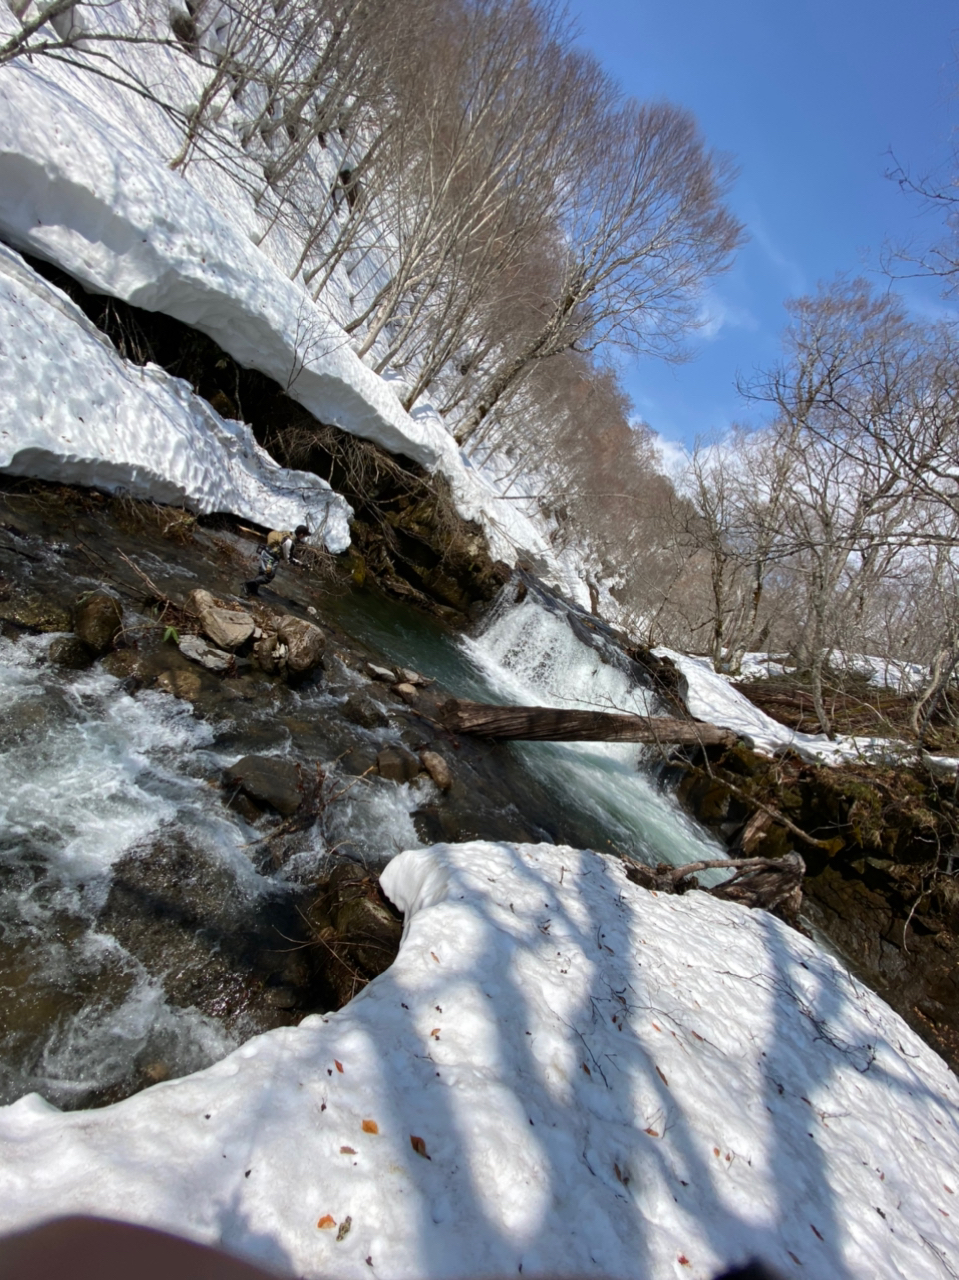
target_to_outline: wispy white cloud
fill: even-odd
[[[762,215],[756,209],[747,218],[748,231],[752,239],[770,263],[785,279],[787,290],[790,296],[800,296],[808,291],[808,284],[806,274],[801,265],[781,250],[770,235]]]
[[[723,298],[714,290],[709,290],[703,297],[697,318],[698,335],[708,341],[715,340],[724,329],[733,328],[754,331],[759,327],[758,319],[747,309],[731,303]]]

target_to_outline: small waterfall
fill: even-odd
[[[470,660],[479,668],[494,694],[505,702],[655,715],[663,711],[654,693],[640,682],[640,674],[602,626],[572,607],[530,589],[522,603],[515,604],[505,594],[491,612],[480,635],[463,643]],[[514,743],[509,746],[555,792],[558,805],[591,817],[598,831],[597,848],[616,850],[653,865],[661,861],[679,865],[701,858],[724,856],[708,834],[683,813],[673,799],[656,788],[643,768],[644,748],[634,744],[570,743]]]

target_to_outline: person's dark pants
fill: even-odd
[[[273,579],[275,574],[262,571],[251,580],[245,583],[246,594],[255,596],[259,594],[259,586],[269,584]]]

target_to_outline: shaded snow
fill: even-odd
[[[126,491],[136,497],[183,504],[200,513],[227,511],[262,524],[286,529],[307,520],[316,537],[337,553],[349,545],[350,506],[317,475],[281,469],[255,441],[249,426],[223,419],[183,381],[171,377],[156,366],[140,367],[123,360],[112,345],[65,295],[29,268],[18,255],[0,244],[0,468],[11,474]]]
[[[96,1112],[61,1114],[33,1095],[0,1112],[0,1228],[9,1229],[64,1212],[91,1211],[172,1229],[300,1275],[432,1277],[524,1274],[712,1277],[724,1264],[757,1254],[791,1277],[945,1277],[958,1247],[959,1085],[941,1061],[877,997],[858,987],[816,946],[771,917],[703,896],[656,897],[628,883],[618,862],[560,847],[475,843],[402,853],[385,869],[383,886],[408,917],[396,964],[344,1010],[254,1039],[214,1067]]]

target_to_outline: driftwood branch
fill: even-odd
[[[514,706],[495,706],[451,698],[439,708],[439,719],[450,731],[500,740],[586,741],[616,741],[674,745],[733,745],[737,739],[734,733],[716,726],[691,720],[680,720],[663,717],[646,717],[628,714],[553,708]]]
[[[794,914],[800,906],[805,863],[800,855],[791,853],[779,859],[749,858],[702,860],[677,867],[661,864],[654,868],[639,864],[630,864],[627,873],[629,879],[647,889],[669,893],[681,892],[682,882],[702,871],[711,869],[732,870],[736,873],[723,883],[703,890],[715,897],[755,908],[770,910],[780,907]]]

